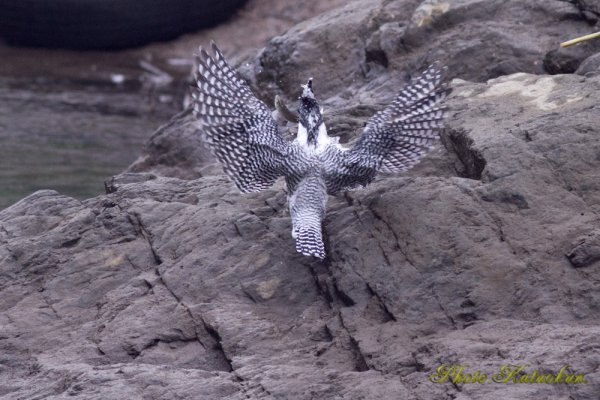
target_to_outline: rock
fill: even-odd
[[[441,145],[410,173],[400,176],[380,176],[370,187],[330,199],[324,228],[328,257],[324,262],[295,253],[283,181],[260,193],[243,194],[193,145],[179,140],[194,136],[188,115],[182,114],[156,134],[147,159],[107,182],[108,193],[82,202],[52,191],[39,191],[0,213],[0,395],[8,399],[80,396],[87,399],[125,398],[240,399],[420,399],[561,398],[596,399],[600,389],[597,350],[600,346],[599,270],[592,261],[597,247],[593,234],[584,243],[573,239],[597,230],[600,199],[597,95],[600,76],[514,74],[477,83],[454,79],[448,123]],[[340,52],[356,32],[376,31],[394,15],[411,16],[419,2],[357,3],[296,27],[286,40],[276,39],[258,57],[259,62],[268,56],[282,78],[295,63],[298,68],[318,56],[294,46],[330,52],[327,65],[336,66],[336,50],[327,39],[338,21],[345,20]],[[400,55],[386,52],[388,67],[379,64],[354,80],[333,74],[321,83],[330,116],[353,131],[343,138],[351,142],[369,115],[399,89],[403,80]],[[568,363],[573,374],[583,374],[587,384],[516,384],[431,382],[441,365],[463,364],[493,376],[506,364],[526,365],[525,371],[557,374]],[[487,20],[491,2],[453,2],[447,12],[429,11],[405,27],[433,39],[436,28],[447,38],[458,38],[458,19],[475,31],[501,32]],[[520,10],[522,19],[539,23],[571,11],[571,4],[541,3],[530,12],[515,2],[494,5],[498,24],[513,27],[518,38],[529,28],[510,24]],[[473,80],[488,78],[488,71],[475,72],[467,57],[459,70]],[[567,19],[539,29],[579,29],[582,20]],[[413,32],[410,59],[431,46]],[[351,75],[356,52],[339,59],[340,70]],[[292,78],[264,91],[292,93]],[[297,53],[286,65],[273,50],[279,45],[279,51]],[[537,61],[545,53],[532,45]],[[165,143],[166,157],[161,161],[160,143]],[[573,259],[586,265],[575,269]]]
[[[569,49],[554,49],[548,52],[544,58],[544,67],[549,74],[574,73],[582,62],[586,57],[580,54],[569,54]]]
[[[477,0],[377,1],[359,0],[296,25],[285,34],[273,38],[255,59],[233,57],[242,75],[250,84],[255,92],[271,107],[276,96],[280,96],[291,109],[295,110],[301,84],[310,77],[314,78],[314,89],[324,108],[325,118],[330,134],[341,137],[340,143],[347,143],[359,134],[367,118],[391,101],[401,86],[436,60],[448,66],[450,77],[479,82],[516,72],[545,73],[544,59],[551,49],[557,48],[560,42],[589,33],[589,26],[577,5],[559,1],[543,2],[533,7],[522,1],[493,2]],[[190,145],[198,140],[188,118],[181,118],[156,133],[148,143],[141,158],[130,170],[155,172],[168,176],[192,179],[200,176],[206,160],[205,151]],[[565,51],[578,53],[577,62],[568,69],[570,73],[599,45],[591,42]],[[289,124],[281,127],[284,133],[296,129]],[[174,165],[180,159],[181,168]]]
[[[595,399],[600,377],[593,347],[598,346],[597,269],[587,269],[585,277],[576,272],[563,255],[589,263],[591,253],[580,246],[572,250],[572,237],[594,230],[598,214],[597,155],[595,93],[600,85],[599,77],[515,75],[480,84],[455,80],[448,128],[452,152],[475,152],[482,163],[480,174],[460,177],[446,164],[433,164],[426,174],[418,169],[408,177],[382,177],[367,189],[331,199],[325,226],[329,258],[323,263],[295,253],[282,184],[261,193],[241,195],[229,180],[220,174],[188,180],[130,173],[113,178],[110,194],[81,202],[51,191],[38,192],[0,213],[1,342],[4,383],[0,390],[8,398],[78,394],[86,399],[120,397],[141,393],[148,398],[348,398],[437,398],[448,395],[484,399],[502,395],[511,398],[558,398],[563,389],[555,385],[456,385],[428,381],[441,364],[465,364],[493,375],[505,364],[529,364],[528,368],[557,373],[566,363],[590,382],[568,389],[580,399]]]
[[[518,72],[543,73],[542,62],[545,54],[552,48],[557,47],[561,37],[569,38],[589,33],[589,28],[575,5],[561,2],[544,2],[533,8],[520,1],[491,2],[476,0],[436,1],[355,2],[340,10],[335,10],[298,25],[284,35],[274,38],[260,54],[256,68],[258,88],[266,99],[272,99],[275,94],[284,94],[290,99],[297,97],[298,85],[309,76],[314,76],[315,91],[325,98],[345,95],[339,88],[365,88],[365,102],[386,102],[394,93],[391,89],[411,75],[420,72],[436,59],[448,66],[451,76],[472,81],[482,81],[502,75]]]
[[[596,75],[600,73],[600,52],[599,52],[587,58],[581,63],[576,71],[576,74],[589,76]]]
[[[588,58],[600,50],[600,42],[592,41],[564,48],[553,49],[546,54],[543,61],[545,70],[551,74],[568,73],[572,73],[576,72],[582,63]]]
[[[574,3],[589,23],[593,25],[597,23],[600,16],[600,5],[596,1],[592,0],[573,0],[572,3]]]
[[[587,235],[579,238],[576,240],[576,244],[566,255],[567,257],[575,267],[585,267],[591,265],[600,259],[600,231],[596,230],[591,232]]]

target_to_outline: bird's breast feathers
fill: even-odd
[[[308,140],[308,133],[306,127],[301,123],[298,124],[298,128],[297,141],[300,146],[305,153],[309,155],[317,155],[323,153],[330,144],[334,144],[330,137],[328,136],[325,124],[322,122],[319,126],[317,136],[316,145],[310,144]]]

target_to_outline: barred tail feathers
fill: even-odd
[[[311,255],[322,259],[326,257],[325,248],[322,236],[322,220],[325,213],[327,198],[326,186],[321,177],[307,177],[298,184],[289,199],[290,213],[292,218],[293,228],[292,235],[296,241],[296,250],[305,255]]]
[[[307,226],[303,226],[294,229],[294,234],[296,238],[296,251],[305,255],[306,256],[314,256],[321,259],[325,258],[325,245],[323,242],[323,237],[321,233],[321,221],[319,220],[317,224]]]

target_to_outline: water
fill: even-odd
[[[156,129],[178,111],[181,103],[177,95],[173,94],[173,100],[165,103],[158,101],[158,94],[150,92],[140,85],[108,85],[103,83],[51,82],[22,82],[6,81],[0,83],[0,210],[37,190],[44,189],[53,189],[63,194],[83,199],[95,196],[104,192],[104,180],[120,172],[138,157],[144,143]]]

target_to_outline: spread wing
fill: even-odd
[[[214,43],[212,43],[213,56],[202,49],[197,57],[198,66],[197,75],[197,88],[193,94],[194,104],[194,111],[205,139],[214,154],[228,174],[242,192],[254,192],[270,187],[278,177],[285,173],[285,158],[289,150],[289,143],[281,137],[269,110],[264,103],[257,99],[248,86],[230,66]]]
[[[369,119],[362,134],[351,149],[338,153],[334,162],[330,163],[326,178],[329,193],[370,183],[378,172],[399,172],[407,170],[416,164],[439,139],[439,132],[443,126],[446,108],[439,103],[449,94],[450,90],[444,82],[446,69],[434,63],[419,77],[410,82],[399,94],[392,103]]]

